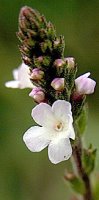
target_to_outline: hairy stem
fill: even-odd
[[[93,200],[92,194],[91,187],[90,179],[88,175],[85,171],[82,164],[82,158],[81,160],[82,152],[82,146],[80,138],[79,139],[78,137],[77,142],[73,147],[73,155],[76,165],[78,173],[84,184],[85,188],[85,193],[83,195],[83,200]]]

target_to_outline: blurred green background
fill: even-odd
[[[9,0],[0,0],[0,76],[1,74],[0,83],[1,89],[0,105],[1,115],[0,119],[1,123],[0,134],[0,200],[56,200],[64,200],[69,199],[72,193],[64,182],[63,177],[66,168],[70,168],[69,162],[63,162],[57,165],[51,164],[47,156],[47,149],[39,153],[32,153],[27,149],[22,140],[23,133],[33,124],[33,121],[30,114],[34,104],[32,99],[28,97],[29,90],[8,89],[3,86],[5,82],[12,79],[12,70],[21,64],[21,60],[20,53],[18,49],[18,40],[16,37],[16,33],[18,29],[18,19],[19,11],[22,6],[27,5],[37,9],[46,16],[47,20],[51,20],[56,27],[58,35],[64,35],[66,44],[65,51],[65,56],[71,56],[75,57],[79,67],[78,74],[84,73],[90,71],[92,76],[98,83],[99,81],[99,1],[97,0],[60,0]],[[99,124],[98,120],[99,116],[99,87],[97,83],[95,95],[90,95],[87,99],[89,103],[89,114],[88,127],[85,136],[85,145],[92,143],[99,151]],[[99,169],[99,153],[97,154],[96,171]]]

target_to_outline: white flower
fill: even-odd
[[[34,87],[32,83],[29,78],[29,67],[23,63],[18,67],[18,68],[13,70],[13,74],[14,80],[6,82],[5,85],[6,87],[11,88],[18,88],[22,89],[27,88],[33,88]]]
[[[75,133],[72,125],[73,121],[71,109],[71,104],[68,102],[64,100],[58,100],[53,103],[52,107],[49,105],[45,103],[41,103],[35,107],[32,111],[32,116],[36,123],[40,125],[41,126],[36,126],[32,127],[26,131],[23,137],[23,139],[26,145],[30,151],[34,152],[38,152],[42,150],[46,147],[48,146],[48,154],[49,158],[52,163],[56,164],[62,161],[67,160],[69,159],[72,153],[72,148],[70,142],[70,138],[74,140],[75,138]]]
[[[86,73],[82,75],[75,80],[76,90],[79,94],[92,94],[94,91],[96,84],[96,82],[90,78],[89,79],[90,73],[89,71],[88,73]]]

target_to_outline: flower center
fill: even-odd
[[[63,127],[63,123],[61,122],[59,122],[55,124],[55,130],[58,131],[62,131]]]

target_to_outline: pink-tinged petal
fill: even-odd
[[[56,119],[52,111],[51,106],[47,105],[49,104],[43,103],[41,103],[38,105],[34,108],[33,108],[32,112],[32,116],[35,122],[40,125],[50,129],[53,129],[55,122],[56,124]]]
[[[95,88],[96,82],[90,78],[87,78],[90,76],[90,72],[87,73],[83,75],[82,75],[75,80],[76,89],[77,93],[82,94],[92,94],[93,93]]]
[[[30,82],[29,73],[29,67],[23,63],[22,64],[18,69],[18,79],[20,83],[19,88],[23,89],[26,88],[33,88],[33,85],[31,81]]]
[[[88,79],[86,82],[86,84],[84,84],[85,90],[84,89],[85,93],[86,94],[90,94],[94,93],[95,85],[96,87],[96,82],[93,80],[89,78]]]
[[[64,100],[58,100],[54,102],[52,106],[52,110],[55,116],[59,119],[63,121],[64,121],[65,124],[65,119],[67,122],[67,119],[70,115],[72,119],[71,105],[70,103]]]
[[[84,78],[88,78],[89,77],[91,73],[89,72],[86,73],[81,76]]]
[[[75,79],[75,83],[77,87],[78,85],[80,88],[80,84],[81,85],[83,80],[85,80],[90,76],[90,72],[86,73],[82,75]]]
[[[89,72],[86,73],[78,77],[77,79],[88,78],[89,77],[91,73]]]
[[[50,141],[47,137],[46,129],[42,128],[44,127],[35,126],[33,127],[32,127],[26,131],[23,137],[23,140],[30,151],[34,152],[38,152],[42,150],[46,147],[47,147],[50,142]]]
[[[62,161],[67,160],[71,157],[72,153],[72,149],[69,139],[63,139],[59,140],[54,140],[49,144],[48,149],[48,154],[49,158],[52,163],[56,164]]]
[[[18,88],[19,86],[19,81],[9,81],[5,83],[5,86],[8,88]]]

